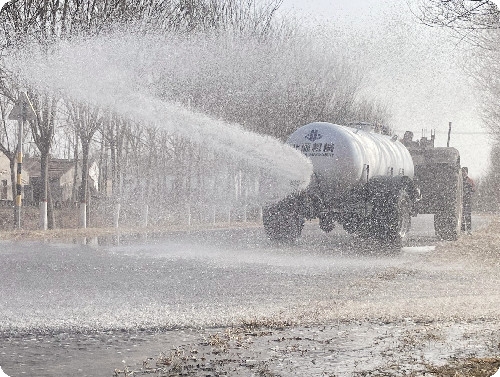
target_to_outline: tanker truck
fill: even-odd
[[[306,189],[292,194],[278,202],[267,206],[263,210],[263,223],[266,234],[273,241],[292,241],[300,236],[305,220],[319,219],[319,227],[327,233],[338,223],[349,233],[365,239],[372,238],[394,245],[402,245],[411,226],[411,217],[421,213],[434,213],[434,227],[438,237],[447,240],[455,240],[460,232],[462,203],[462,181],[459,152],[454,148],[434,148],[434,133],[429,141],[425,138],[415,142],[407,131],[402,141],[382,128],[378,128],[366,123],[355,123],[345,126],[323,122],[314,122],[301,127],[289,136],[287,143],[302,152],[313,162],[313,172],[310,183]]]

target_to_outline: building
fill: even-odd
[[[13,201],[14,199],[12,193],[12,186],[11,175],[10,162],[8,158],[4,154],[0,152],[0,200],[4,202]],[[23,165],[21,180],[23,187],[28,184],[29,180],[29,174]],[[15,172],[17,169],[15,166]],[[17,160],[16,163],[17,166]]]
[[[81,166],[80,161],[76,165],[74,160],[60,159],[51,158],[49,162],[48,171],[51,197],[54,203],[69,203],[78,199],[72,195],[77,195],[79,186],[81,181]],[[34,203],[38,203],[42,198],[42,188],[40,162],[39,158],[26,158],[24,163],[26,171],[29,173],[29,184],[25,186],[25,200]],[[91,193],[97,191],[98,171],[96,162],[91,162],[89,168],[89,178],[88,185]],[[75,176],[75,168],[77,170]]]

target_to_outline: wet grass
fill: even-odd
[[[500,358],[468,358],[463,360],[454,360],[447,364],[442,366],[436,366],[428,365],[421,370],[408,372],[402,371],[366,371],[355,374],[358,377],[399,377],[403,376],[408,377],[419,377],[423,376],[438,377],[491,377],[500,369]]]
[[[491,377],[500,369],[500,356],[490,357],[478,357],[450,358],[443,364],[435,365],[431,362],[417,356],[421,344],[446,340],[440,334],[432,329],[402,334],[397,350],[391,347],[393,354],[387,358],[387,363],[372,370],[345,369],[340,374],[332,373],[331,368],[323,357],[331,352],[336,353],[335,341],[331,339],[322,340],[314,339],[288,331],[259,327],[254,325],[250,326],[234,327],[209,332],[198,341],[172,348],[170,352],[161,354],[155,358],[151,357],[143,361],[142,368],[131,369],[129,366],[122,370],[115,370],[115,377],[124,377],[154,374],[159,377],[182,376],[215,376],[248,375],[269,377],[295,375],[292,367],[302,364],[302,372],[311,365],[311,375],[319,375],[317,370],[323,370],[321,376],[338,377],[344,376],[367,377],[419,377],[423,376],[440,377]],[[318,350],[323,356],[319,357]]]
[[[500,357],[493,357],[489,358],[469,358],[462,360],[454,360],[443,366],[436,367],[434,366],[429,366],[428,372],[437,377],[489,377],[496,373],[500,368]]]

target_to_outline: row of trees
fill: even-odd
[[[109,35],[117,29],[142,36],[150,34],[176,36],[178,43],[168,45],[180,59],[156,66],[154,74],[150,74],[152,91],[163,100],[181,102],[193,109],[218,119],[241,124],[245,129],[283,139],[299,126],[311,121],[322,120],[343,123],[354,120],[388,123],[389,113],[383,105],[364,100],[358,96],[363,74],[353,63],[343,58],[341,51],[315,51],[313,36],[305,34],[288,22],[275,16],[282,0],[257,1],[251,0],[162,0],[148,1],[126,0],[18,0],[7,3],[0,13],[0,47],[3,55],[34,42],[48,50],[62,41],[70,43],[78,37],[93,38]],[[235,201],[248,205],[254,204],[265,186],[266,172],[250,167],[245,161],[228,161],[224,154],[206,149],[201,145],[162,128],[160,124],[141,124],[97,105],[31,86],[27,89],[37,115],[24,138],[36,146],[35,152],[40,158],[44,200],[50,199],[48,180],[48,162],[51,156],[70,156],[81,164],[79,191],[73,194],[84,209],[88,199],[88,169],[91,158],[99,162],[99,197],[115,199],[118,206],[126,200],[152,202],[159,207],[166,202],[182,211],[188,206],[206,204],[213,206]],[[0,150],[11,160],[12,184],[14,188],[16,124],[6,118],[26,83],[23,78],[14,75],[4,63],[0,77]],[[49,204],[49,227],[55,227]]]

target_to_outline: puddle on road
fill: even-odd
[[[153,368],[160,357],[171,362],[163,365],[163,372],[176,368],[180,375],[194,376],[219,375],[244,376],[258,375],[358,376],[368,372],[392,376],[423,373],[429,365],[443,365],[455,358],[478,357],[498,355],[498,323],[483,321],[468,322],[418,323],[411,321],[399,321],[394,323],[378,322],[354,322],[302,327],[289,327],[282,329],[268,329],[252,327],[242,328],[169,331],[161,333],[139,332],[132,333],[118,332],[101,334],[45,336],[20,339],[4,339],[0,341],[0,352],[3,370],[10,376],[29,375],[59,377],[74,375],[81,377],[111,377],[115,369],[134,371],[136,376],[153,372],[142,368],[146,366]]]
[[[403,253],[426,253],[433,252],[436,248],[436,246],[434,245],[432,246],[415,246],[403,247],[402,250]]]

